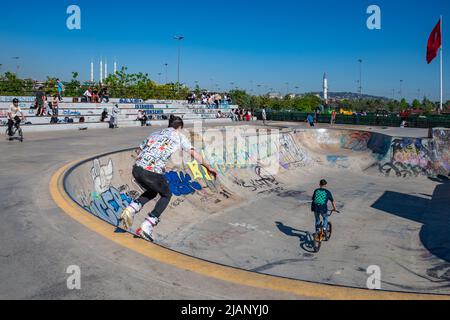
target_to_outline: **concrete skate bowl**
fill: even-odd
[[[135,150],[124,150],[79,161],[60,169],[52,180],[51,191],[56,202],[75,219],[114,241],[155,259],[186,269],[224,280],[260,287],[297,293],[306,296],[332,298],[413,298],[448,297],[450,293],[450,257],[449,166],[449,130],[435,129],[433,139],[415,139],[394,137],[362,131],[321,129],[317,130],[297,130],[273,128],[267,133],[264,128],[246,127],[242,129],[234,128],[232,138],[227,138],[227,128],[198,133],[191,132],[190,137],[220,174],[216,181],[198,163],[176,156],[168,166],[166,177],[174,196],[155,232],[157,245],[151,244],[116,229],[121,211],[142,191],[131,176]],[[325,243],[319,253],[312,253],[311,243],[314,221],[310,208],[311,196],[321,178],[327,179],[342,214],[331,216],[334,231],[331,241]],[[381,291],[364,290],[370,280],[367,270],[378,266],[381,272]],[[152,200],[136,219],[132,234],[154,205]]]

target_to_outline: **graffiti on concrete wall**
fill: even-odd
[[[234,176],[233,179],[233,183],[252,192],[255,192],[259,194],[267,194],[279,192],[283,191],[281,185],[274,176],[264,172],[264,169],[258,166],[254,170],[255,176],[249,179],[244,179]]]
[[[99,159],[95,159],[93,162],[93,166],[91,169],[91,175],[94,185],[95,191],[99,194],[101,194],[107,190],[111,184],[113,176],[113,164],[111,159],[109,160],[107,165],[101,165]]]
[[[364,132],[358,131],[356,132],[352,132],[345,134],[342,135],[340,140],[341,148],[348,149],[355,151],[366,151],[368,148],[368,143],[371,138],[371,133],[368,132]]]
[[[296,168],[301,167],[305,165],[307,161],[307,154],[294,140],[291,134],[284,133],[286,134],[281,134],[280,141],[280,156],[279,158],[280,166],[284,168],[284,169],[288,169],[292,167]]]
[[[449,174],[450,170],[450,129],[437,128],[433,130],[433,137],[436,159],[439,163],[440,168],[443,174]]]
[[[121,213],[133,200],[133,196],[137,195],[136,191],[132,190],[126,185],[116,188],[111,185],[114,170],[113,163],[110,158],[106,164],[101,164],[100,159],[95,159],[90,171],[94,191],[89,193],[89,196],[83,191],[79,196],[82,204],[85,209],[103,220],[117,227],[119,223],[119,217]]]
[[[168,183],[171,191],[173,195],[178,196],[193,194],[197,191],[202,189],[201,185],[196,181],[192,180],[191,176],[187,173],[183,172],[170,171],[165,174]]]
[[[380,171],[386,175],[396,174],[396,176],[403,177],[419,176],[420,175],[432,176],[436,174],[435,157],[433,153],[433,143],[430,139],[410,138],[402,138],[398,139],[393,139],[391,147],[391,160],[380,164]]]
[[[332,167],[343,168],[347,168],[349,167],[349,163],[348,160],[349,160],[348,156],[334,155],[329,155],[328,154],[327,159],[328,164]]]

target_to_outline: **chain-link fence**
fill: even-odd
[[[405,120],[409,127],[421,128],[450,127],[450,115],[417,116],[403,117],[394,114],[382,116],[370,114],[365,116],[359,115],[337,115],[335,123],[337,124],[358,125],[375,126],[396,127],[400,127],[401,123]],[[284,121],[305,122],[309,113],[300,112],[274,111],[266,111],[267,116],[267,120],[280,121]],[[325,114],[320,114],[318,117],[318,123],[331,123],[331,115]],[[260,110],[255,113],[260,121],[262,118]]]

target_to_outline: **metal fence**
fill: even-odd
[[[450,128],[450,116],[446,115],[439,116],[435,115],[426,117],[412,116],[404,118],[396,115],[381,116],[373,115],[362,116],[358,115],[337,115],[335,124],[340,124],[373,126],[400,127],[403,120],[407,121],[409,127],[422,128],[430,128],[441,127]],[[290,111],[266,111],[267,116],[267,120],[280,121],[284,121],[305,122],[309,113]],[[326,114],[322,114],[318,116],[318,123],[331,123],[331,115]],[[261,111],[257,111],[256,115],[260,121],[261,119]]]

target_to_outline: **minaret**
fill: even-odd
[[[114,75],[117,74],[117,62],[115,58],[114,65]]]
[[[94,82],[94,64],[93,60],[91,60],[90,71],[90,81],[93,82]]]
[[[326,73],[324,73],[323,80],[323,98],[327,104],[328,101],[328,82]]]
[[[100,83],[104,82],[103,81],[103,61],[101,57],[100,64]]]
[[[105,62],[105,74],[104,78],[106,79],[108,75],[108,64],[106,59]]]

